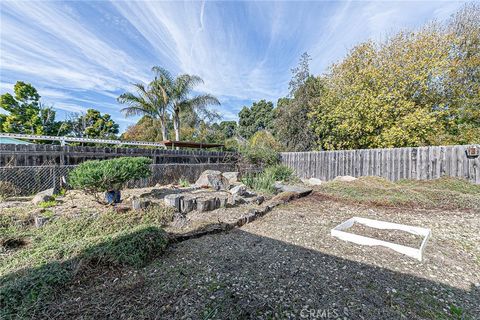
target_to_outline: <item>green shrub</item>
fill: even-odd
[[[245,146],[240,149],[240,153],[244,161],[249,164],[263,166],[269,166],[274,165],[279,163],[279,154],[273,149],[266,148],[260,147]]]
[[[258,131],[250,138],[249,142],[249,146],[253,148],[256,148],[273,150],[277,151],[277,152],[282,150],[282,146],[275,138],[271,133],[265,130],[260,130],[262,131]]]
[[[293,170],[293,169],[290,168],[284,165],[276,165],[268,167],[264,170],[264,175],[271,176],[274,181],[278,181],[289,182],[297,180]]]
[[[283,165],[272,165],[274,166],[267,167],[262,173],[258,174],[247,174],[242,178],[242,182],[248,187],[257,191],[273,194],[276,191],[275,184],[276,181],[285,182],[293,182],[297,180],[296,176],[294,174],[293,170]]]
[[[128,181],[148,177],[151,173],[149,166],[151,162],[150,158],[140,157],[123,157],[107,160],[98,161],[100,160],[86,161],[81,164],[69,174],[69,182],[72,187],[78,189],[82,189],[88,192],[93,193],[114,190],[120,190]]]

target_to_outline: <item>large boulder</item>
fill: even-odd
[[[333,179],[333,181],[349,182],[357,180],[358,179],[352,176],[347,175],[345,176],[338,176]]]
[[[225,172],[221,174],[225,177],[228,181],[230,184],[234,184],[238,183],[239,172]]]
[[[220,171],[211,170],[207,170],[203,172],[202,173],[198,179],[195,184],[196,186],[204,188],[211,188],[215,190],[228,190],[228,188],[230,184],[228,180],[224,177]]]
[[[50,201],[54,200],[54,196],[53,198],[54,192],[54,188],[52,188],[40,192],[36,194],[32,200],[32,202],[34,205],[38,205],[43,202]]]

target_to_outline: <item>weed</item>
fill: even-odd
[[[42,208],[48,208],[53,207],[57,205],[57,202],[54,200],[50,200],[52,201],[44,201],[39,203],[39,206]]]
[[[182,187],[189,187],[190,185],[190,184],[188,180],[183,178],[180,178],[178,182],[179,186]]]

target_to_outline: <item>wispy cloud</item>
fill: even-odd
[[[234,119],[241,106],[263,98],[274,101],[287,92],[291,69],[305,50],[312,55],[312,72],[323,73],[331,63],[341,58],[354,45],[369,38],[381,38],[399,29],[416,27],[433,18],[444,19],[460,7],[460,2],[363,2],[358,1],[332,2],[213,2],[113,1],[109,2],[71,1],[0,1],[0,87],[2,92],[9,91],[16,80],[24,80],[36,86],[47,103],[55,105],[61,115],[69,111],[84,111],[91,106],[112,114],[123,127],[135,120],[123,118],[115,98],[134,82],[147,82],[151,76],[150,69],[153,65],[161,65],[176,73],[190,73],[200,75],[206,83],[199,89],[217,95],[223,103],[219,110],[226,119]]]

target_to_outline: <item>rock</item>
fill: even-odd
[[[259,196],[255,199],[255,203],[259,205],[260,205],[265,201],[265,197],[263,196]]]
[[[145,209],[151,205],[153,203],[149,200],[145,200],[147,199],[139,198],[141,199],[132,199],[131,204],[133,210],[141,210]]]
[[[333,181],[349,182],[357,180],[358,179],[352,176],[348,176],[348,175],[346,176],[338,176],[333,179]]]
[[[195,184],[196,186],[204,188],[207,187],[212,188],[215,190],[228,190],[229,184],[228,180],[224,177],[220,171],[208,170],[207,170],[203,172],[202,173],[198,179]]]
[[[217,199],[216,204],[216,208],[218,208],[227,207],[227,203],[229,198],[228,196],[219,196],[215,199]]]
[[[226,178],[229,183],[230,184],[234,184],[238,182],[238,180],[239,172],[226,172],[222,173],[222,176]]]
[[[217,199],[216,197],[208,198],[204,197],[206,198],[198,198],[196,202],[197,204],[197,210],[200,212],[211,211],[215,209],[216,209],[216,203]]]
[[[191,196],[189,196],[187,195],[182,198],[180,202],[180,210],[178,210],[182,213],[187,213],[192,211],[195,210],[196,206],[196,198]]]
[[[42,202],[50,201],[54,200],[53,193],[54,195],[54,189],[52,188],[40,192],[36,194],[32,200],[32,202],[34,205],[38,205],[39,204]]]
[[[34,219],[34,224],[36,228],[39,228],[46,224],[48,222],[49,218],[40,216],[36,216]]]
[[[169,194],[164,197],[165,206],[166,205],[170,207],[174,207],[179,211],[180,211],[181,205],[181,200],[182,200],[184,196],[180,194]]]
[[[303,180],[303,181],[306,185],[315,186],[321,185],[323,182],[323,181],[317,178],[315,178],[311,177],[313,178]]]
[[[276,184],[275,182],[275,188],[281,192],[290,192],[298,194],[300,198],[301,197],[306,196],[312,192],[312,190],[311,188],[307,188],[303,186],[293,185],[285,185],[277,182]]]
[[[234,195],[243,196],[247,191],[247,189],[245,185],[241,184],[239,185],[238,185],[229,190],[230,194]]]

